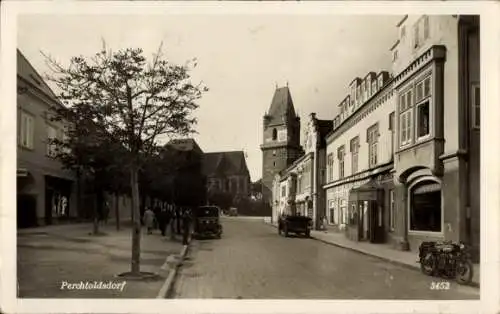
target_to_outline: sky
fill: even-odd
[[[91,56],[101,48],[103,38],[112,50],[133,47],[141,47],[150,58],[162,41],[164,55],[171,62],[181,64],[195,56],[198,60],[198,65],[191,73],[194,82],[203,81],[210,89],[198,102],[200,106],[195,113],[198,121],[194,138],[204,152],[243,150],[247,156],[247,164],[253,181],[260,179],[262,172],[262,155],[259,146],[262,142],[262,117],[269,108],[276,85],[284,86],[288,83],[295,107],[301,118],[303,128],[310,112],[315,112],[318,118],[332,120],[337,112],[337,106],[348,93],[348,85],[356,77],[363,77],[370,71],[391,70],[391,55],[389,50],[397,38],[396,24],[402,16],[346,15],[244,15],[240,14],[208,15],[198,14],[182,15],[53,15],[36,14],[18,16],[18,47],[41,75],[47,73],[48,69],[41,51],[54,57],[63,64],[67,64],[70,58],[77,55]]]

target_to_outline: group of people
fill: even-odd
[[[162,236],[166,236],[168,225],[172,233],[173,234],[183,234],[183,244],[187,244],[189,235],[191,229],[192,213],[190,207],[172,206],[157,206],[152,209],[148,206],[146,209],[143,216],[143,223],[147,229],[147,233],[150,234],[157,228],[161,231]]]

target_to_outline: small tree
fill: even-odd
[[[92,121],[108,133],[113,140],[121,144],[126,152],[124,156],[130,175],[133,217],[131,275],[140,276],[140,220],[138,175],[142,165],[143,157],[153,153],[158,135],[185,135],[194,132],[193,127],[197,120],[191,115],[198,106],[196,102],[208,89],[201,83],[195,85],[191,83],[189,71],[196,65],[196,58],[182,66],[172,64],[163,58],[161,45],[148,63],[141,48],[130,48],[111,52],[104,44],[102,50],[96,53],[92,58],[78,57],[71,58],[69,66],[65,67],[52,58],[46,57],[53,74],[47,78],[55,83],[61,91],[60,97],[71,112],[83,106],[92,108],[86,118]]]

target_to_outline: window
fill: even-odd
[[[356,88],[356,104],[359,105],[360,101],[360,88],[359,84]]]
[[[284,197],[286,196],[286,186],[282,186],[281,196]]]
[[[431,85],[431,80],[430,75],[424,79],[416,84],[415,88],[416,92],[416,113],[417,123],[416,130],[417,138],[420,139],[426,137],[430,134],[430,107]]]
[[[339,179],[345,178],[344,177],[345,173],[344,172],[344,163],[345,147],[342,145],[338,150],[339,169]]]
[[[441,189],[439,183],[432,181],[423,181],[410,189],[411,196],[410,199],[410,231],[442,232],[442,220],[441,197]]]
[[[359,143],[359,136],[354,137],[350,142],[351,162],[351,174],[354,174],[358,172],[358,161]]]
[[[394,190],[390,190],[389,193],[389,218],[390,230],[393,231],[395,230],[395,205]]]
[[[329,153],[327,159],[328,179],[328,183],[329,182],[333,181],[333,170],[334,158],[333,153]]]
[[[473,128],[475,128],[479,129],[480,127],[480,87],[478,83],[472,85],[471,92],[471,96],[472,124]]]
[[[383,76],[381,75],[378,79],[378,89],[381,89],[383,86]]]
[[[372,94],[376,93],[377,89],[377,80],[373,80],[371,84],[372,85],[371,90],[372,88]]]
[[[273,141],[277,140],[277,131],[275,127],[272,132],[272,139]]]
[[[351,86],[350,104],[351,106],[354,105],[356,93],[356,88],[355,86]]]
[[[57,129],[50,125],[47,125],[47,150],[46,152],[47,156],[52,157],[54,157],[55,156],[57,147],[55,143],[51,143],[52,140],[56,140],[58,138],[58,134]]]
[[[394,122],[395,124],[395,114],[393,111],[389,116],[389,129],[391,132],[391,157],[394,153],[394,143],[395,127]]]
[[[379,134],[378,129],[378,123],[369,128],[367,131],[367,141],[369,145],[369,168],[371,168],[377,165],[378,160],[377,156],[378,146],[378,138]]]
[[[363,83],[364,89],[364,95],[363,99],[365,102],[368,98],[369,96],[369,82],[365,80]]]
[[[413,93],[411,89],[401,95],[399,99],[400,124],[400,139],[401,147],[411,143],[412,114],[413,102]]]
[[[23,112],[21,112],[21,116],[20,145],[25,148],[32,149],[34,149],[34,126],[35,128],[34,122],[35,122],[34,118],[35,117],[30,114]]]
[[[418,20],[414,26],[414,48],[418,48],[422,46],[424,42],[428,39],[430,34],[429,23],[429,17],[427,16],[423,16],[422,18]]]
[[[276,164],[276,161],[273,161],[273,165],[275,168]]]
[[[297,186],[297,191],[299,195],[302,191],[302,175],[300,175],[299,177],[298,175]]]
[[[273,150],[272,155],[275,156],[276,156],[276,150]]]

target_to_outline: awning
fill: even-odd
[[[418,188],[414,189],[413,194],[423,194],[432,192],[436,192],[441,190],[440,184],[438,183],[431,183],[416,187]]]

